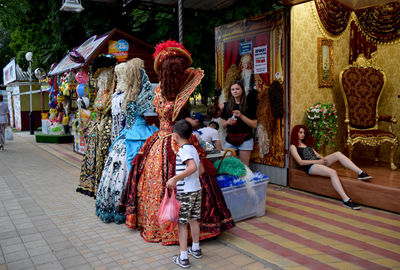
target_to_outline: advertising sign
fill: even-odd
[[[15,59],[12,59],[3,69],[3,84],[6,85],[16,80],[16,66]]]
[[[268,69],[267,52],[267,46],[266,45],[264,46],[255,47],[254,50],[254,74],[257,74],[268,73]]]
[[[241,42],[240,45],[240,55],[242,55],[251,54],[252,52],[252,41],[247,41],[249,42]]]
[[[129,44],[126,40],[122,39],[121,39],[117,41],[111,40],[109,40],[109,53],[115,55],[119,63],[120,62],[126,61],[126,60],[128,56]]]

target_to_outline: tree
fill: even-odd
[[[278,0],[270,1],[254,0],[249,2],[243,1],[229,9],[220,11],[206,11],[184,10],[184,46],[192,53],[193,65],[200,67],[205,71],[205,76],[197,90],[202,94],[202,104],[207,104],[207,97],[214,96],[215,80],[215,60],[214,27],[264,13],[281,7]],[[149,43],[154,45],[160,41],[172,38],[178,40],[178,16],[176,7],[144,4],[139,4],[132,8],[130,15],[132,19],[130,21],[131,30],[136,36]]]
[[[78,46],[91,36],[102,34],[116,27],[152,45],[170,38],[178,40],[178,22],[177,7],[171,6],[164,6],[146,2],[133,1],[125,7],[122,0],[110,3],[91,1],[83,1],[84,10],[80,13],[60,12],[61,1],[47,0],[38,1],[32,0],[0,0],[0,64],[4,67],[14,56],[18,65],[26,69],[28,64],[24,57],[26,52],[33,51],[33,68],[41,67],[48,71],[52,64],[60,60],[70,50]],[[208,96],[213,96],[215,84],[214,41],[214,27],[236,21],[279,8],[279,0],[268,1],[258,0],[242,1],[229,9],[218,11],[206,11],[184,10],[184,45],[192,53],[193,65],[200,67],[205,71],[205,76],[198,88],[203,98],[202,102],[206,103]]]

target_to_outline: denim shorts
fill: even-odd
[[[224,149],[231,148],[234,150],[253,150],[254,142],[253,138],[250,139],[245,141],[240,145],[239,146],[235,146],[227,142],[225,142],[224,147]]]
[[[307,173],[310,175],[311,175],[312,169],[315,164],[312,164],[309,168]]]

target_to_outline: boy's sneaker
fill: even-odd
[[[190,266],[190,264],[189,259],[180,259],[180,255],[174,255],[173,258],[173,262],[183,268],[189,268]]]
[[[353,210],[359,210],[361,207],[357,204],[352,202],[351,198],[350,200],[346,201],[348,202],[343,202],[343,206],[346,207],[351,208]]]
[[[187,248],[188,254],[189,254],[198,259],[202,258],[202,254],[201,249],[197,250],[192,250],[192,248],[190,247]]]
[[[360,180],[367,181],[369,182],[368,178],[369,179],[373,178],[367,174],[368,173],[362,172],[358,175],[358,179]]]

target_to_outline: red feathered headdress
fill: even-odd
[[[169,41],[163,42],[160,43],[155,46],[155,51],[153,55],[154,61],[154,68],[156,73],[159,74],[158,66],[167,58],[173,56],[180,56],[184,57],[187,61],[187,66],[190,66],[192,62],[191,55],[184,47],[183,45],[176,41],[170,39]]]

